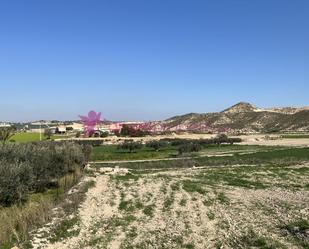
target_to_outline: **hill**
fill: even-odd
[[[309,131],[309,107],[296,108],[292,107],[262,109],[245,102],[241,102],[220,112],[214,113],[207,113],[201,114],[195,113],[191,113],[179,116],[176,116],[161,122],[157,125],[163,126],[165,130],[178,130],[201,131],[218,132],[222,131],[241,132],[296,132]]]

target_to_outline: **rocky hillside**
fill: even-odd
[[[243,102],[241,102],[237,104],[232,106],[232,107],[226,109],[221,113],[234,113],[251,112],[256,111],[259,109],[249,103]]]
[[[156,124],[158,126],[163,127],[164,130],[182,130],[197,131],[222,132],[226,131],[235,132],[262,132],[295,131],[309,131],[309,107],[297,108],[293,108],[289,107],[285,108],[274,108],[264,109],[258,108],[248,103],[241,102],[221,112],[200,114],[194,113],[174,117]]]

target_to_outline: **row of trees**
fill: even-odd
[[[173,146],[177,146],[182,145],[188,143],[197,143],[203,146],[206,145],[212,145],[231,144],[238,143],[242,141],[240,138],[230,138],[225,134],[220,134],[216,136],[216,137],[208,139],[198,139],[194,140],[182,139],[174,138],[176,139],[172,139],[166,138],[168,139],[161,139],[171,144]]]
[[[151,134],[147,131],[141,130],[142,129],[137,129],[129,125],[123,125],[123,126],[120,131],[120,132],[115,134],[118,136],[122,136],[137,137],[141,137]]]
[[[179,154],[201,151],[204,146],[211,145],[216,145],[220,146],[222,144],[228,144],[232,145],[232,144],[241,142],[241,138],[228,138],[225,134],[221,134],[216,137],[211,139],[188,140],[186,139],[168,139],[156,140],[150,141],[145,144],[145,147],[150,148],[156,151],[158,151],[169,146],[177,147]],[[143,148],[144,145],[140,142],[136,142],[132,140],[127,140],[118,146],[118,150],[128,150],[130,153],[136,150]]]
[[[30,192],[41,192],[51,187],[58,187],[60,179],[68,174],[72,174],[74,177],[77,176],[85,164],[89,159],[91,151],[91,146],[88,145],[82,146],[78,144],[70,142],[36,142],[38,143],[16,144],[9,144],[0,146],[0,205],[7,206],[25,201]]]
[[[136,142],[132,140],[127,140],[123,143],[118,145],[118,149],[121,150],[126,150],[130,152],[131,153],[135,150],[142,149],[144,146],[141,142]],[[154,140],[152,141],[146,142],[145,147],[155,149],[153,150],[157,151],[160,149],[162,149],[168,146],[168,144],[166,141],[158,140]]]

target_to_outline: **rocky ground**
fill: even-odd
[[[147,170],[129,172],[125,169],[115,170],[108,169],[97,172],[90,172],[87,179],[94,182],[94,187],[89,189],[84,200],[76,211],[59,221],[32,233],[32,245],[36,248],[62,249],[67,248],[207,248],[308,248],[309,232],[308,228],[309,204],[309,164],[290,167],[266,166],[243,166],[153,171]]]

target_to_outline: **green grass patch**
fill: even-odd
[[[217,168],[208,170],[201,174],[196,177],[200,184],[204,184],[213,186],[221,183],[226,185],[245,188],[256,189],[263,189],[267,187],[266,185],[259,181],[250,179],[251,175],[259,171],[256,167],[252,167],[246,166],[248,167],[236,167],[231,169],[223,168]]]
[[[309,224],[308,220],[302,219],[301,218],[300,220],[290,223],[282,227],[284,228],[291,232],[294,232],[295,230],[303,233],[307,231],[308,229],[309,231]]]
[[[184,168],[196,166],[226,166],[239,164],[242,165],[275,165],[286,166],[295,164],[300,163],[305,161],[309,161],[309,148],[288,148],[284,149],[275,147],[271,147],[268,151],[261,151],[249,154],[237,154],[233,156],[224,156],[208,157],[202,156],[195,158],[172,160],[163,160],[143,162],[126,162],[119,164],[119,166],[131,169],[147,170],[156,169]],[[115,166],[112,164],[102,164],[101,166]],[[100,163],[95,165],[100,168]]]
[[[186,206],[187,202],[187,199],[186,198],[182,198],[180,202],[179,201],[179,205],[184,206]]]
[[[182,182],[182,187],[185,191],[190,192],[197,192],[201,194],[205,194],[206,192],[203,188],[201,182],[195,181],[186,180]]]
[[[125,211],[128,212],[133,212],[138,209],[142,209],[144,206],[140,200],[130,200],[126,201],[122,199],[119,204],[119,210]]]
[[[78,235],[80,231],[80,228],[75,228],[77,227],[80,221],[78,217],[76,216],[70,219],[66,219],[59,224],[55,229],[53,234],[49,239],[50,242],[55,243],[55,242],[63,240],[70,237]]]
[[[11,241],[7,241],[9,242],[6,242],[2,244],[0,244],[0,249],[10,249],[14,247],[14,243]]]
[[[229,198],[224,194],[226,193],[220,192],[217,197],[218,201],[222,204],[229,204],[230,202]]]
[[[309,230],[309,221],[305,219],[299,219],[299,220],[280,226],[281,229],[287,231],[288,234],[293,238],[296,243],[296,244],[300,245],[304,248],[309,248],[309,238],[308,234]]]
[[[122,200],[119,204],[119,210],[127,211],[128,212],[133,212],[135,210],[135,206],[133,201],[132,200],[126,201]]]
[[[20,143],[30,142],[39,141],[40,141],[40,134],[38,133],[25,132],[23,133],[18,133],[13,136],[12,136],[10,140]],[[42,137],[42,140],[46,140],[46,139],[42,133],[41,139]]]
[[[145,147],[142,148],[131,153],[127,151],[119,150],[118,150],[116,145],[104,145],[102,146],[94,147],[92,152],[91,159],[93,161],[110,161],[133,160],[154,159],[174,157],[177,155],[177,149],[175,146],[171,146],[164,148],[163,148],[158,151]]]
[[[40,138],[43,140],[47,140],[47,136],[46,138],[42,132],[41,138],[40,135],[40,133],[30,132],[20,132],[22,133],[17,133],[10,138],[10,141],[13,141],[19,143],[23,143],[40,141]],[[70,138],[70,136],[64,135],[53,135],[52,134],[51,139],[58,139],[63,138],[61,139]]]
[[[268,239],[259,235],[256,234],[253,230],[249,230],[247,234],[243,235],[239,240],[239,244],[235,245],[236,247],[234,248],[251,248],[270,249],[277,249],[281,248],[283,249],[287,249],[285,246],[278,242],[271,239]]]
[[[207,197],[207,198],[203,200],[203,204],[208,207],[212,206],[214,203],[214,199],[213,199],[209,197]]]
[[[175,192],[172,187],[173,187],[173,183],[171,186],[171,190],[170,192],[165,198],[163,205],[163,212],[169,211],[175,200]]]
[[[207,216],[210,220],[214,220],[215,219],[215,215],[212,211],[208,211],[210,212],[207,212]]]
[[[178,153],[178,146],[169,146],[156,151],[150,148],[144,147],[135,151],[130,153],[130,152],[122,150],[118,150],[116,145],[101,145],[103,146],[94,147],[92,152],[91,159],[93,161],[114,161],[137,160],[156,159],[173,158],[177,157]],[[273,150],[275,147],[258,146],[246,145],[220,145],[222,146],[214,145],[205,145],[202,150],[198,153],[194,153],[188,156],[197,156],[205,154],[222,153],[232,151],[243,152],[250,151],[269,150]]]
[[[166,197],[163,204],[163,210],[164,212],[169,210],[173,204],[174,202],[174,197],[175,196],[171,195],[167,197]]]
[[[281,136],[283,137],[281,138],[292,139],[300,139],[309,138],[309,134],[286,134]]]
[[[143,212],[146,216],[153,217],[154,213],[155,206],[153,203],[152,205],[148,205],[144,207]]]
[[[87,241],[86,240],[82,242],[79,246],[79,248],[89,247],[92,248],[97,248],[98,246],[101,248],[107,248],[108,243],[112,240],[114,235],[115,235],[117,228],[121,227],[123,229],[121,230],[127,229],[130,223],[134,222],[136,219],[136,217],[130,214],[122,217],[113,217],[109,219],[103,219],[101,220],[96,222],[92,228],[92,236],[94,236]],[[102,236],[98,236],[97,231],[98,228],[103,228],[101,227],[106,227],[106,233]],[[127,232],[127,230],[124,231]],[[133,234],[132,237],[133,239]]]

